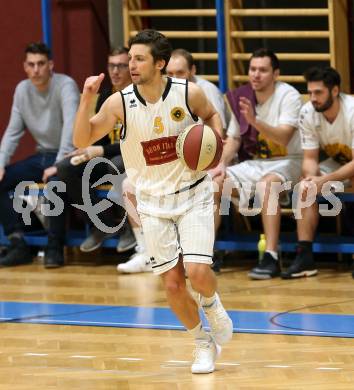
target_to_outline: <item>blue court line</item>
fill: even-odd
[[[0,322],[47,324],[87,326],[99,326],[129,328],[184,330],[183,326],[169,308],[113,306],[45,303],[11,302],[0,302]],[[229,312],[234,324],[234,331],[242,333],[272,334],[339,337],[354,338],[354,315],[320,314],[241,311],[230,310]]]

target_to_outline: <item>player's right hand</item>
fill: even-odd
[[[0,168],[0,180],[1,182],[5,174],[5,169],[4,168]]]
[[[105,76],[104,73],[101,73],[97,76],[91,76],[87,78],[84,84],[83,93],[83,95],[96,95]]]

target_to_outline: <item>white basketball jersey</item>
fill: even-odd
[[[198,121],[198,117],[191,113],[188,103],[188,81],[181,79],[168,78],[165,90],[161,97],[154,105],[145,101],[134,84],[130,85],[121,92],[124,104],[125,118],[121,140],[121,150],[128,178],[136,188],[137,198],[139,195],[157,197],[172,194],[181,189],[191,185],[206,175],[205,172],[192,171],[181,163],[176,154],[175,144],[178,134],[188,126]]]

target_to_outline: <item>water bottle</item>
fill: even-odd
[[[263,258],[264,253],[266,249],[266,241],[265,234],[261,234],[258,243],[257,247],[258,249],[258,256],[259,262],[261,262]]]

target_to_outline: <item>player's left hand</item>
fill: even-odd
[[[56,175],[57,173],[57,167],[53,166],[44,170],[42,178],[42,180],[45,184],[46,183],[50,177]]]

